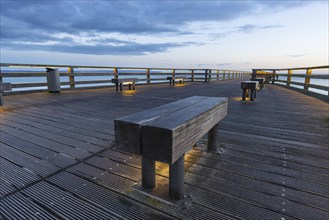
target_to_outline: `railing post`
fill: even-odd
[[[209,70],[208,73],[208,82],[212,81],[211,80],[211,76],[212,70]]]
[[[217,70],[216,75],[217,80],[219,80],[219,70]]]
[[[225,79],[226,71],[223,71],[223,81]]]
[[[289,69],[288,72],[287,81],[286,85],[289,86],[290,86],[291,78],[292,72],[293,71]]]
[[[150,84],[150,69],[146,69],[147,85],[148,84]]]
[[[191,80],[193,83],[194,79],[194,69],[192,69],[191,72]]]
[[[312,73],[312,69],[307,69],[306,72],[305,80],[304,84],[305,82],[304,86],[304,90],[308,90],[309,88],[310,80],[310,76]]]
[[[251,79],[254,80],[257,78],[257,70],[253,69],[252,70]]]
[[[208,70],[206,68],[205,73],[205,77],[204,78],[205,82],[207,82],[208,74]]]
[[[273,70],[272,84],[274,84],[275,79],[276,75],[276,70]]]
[[[114,73],[114,78],[117,79],[118,79],[118,68],[115,68],[113,69]]]
[[[74,68],[72,67],[68,67],[69,80],[70,86],[71,89],[75,88],[75,84],[74,73]]]

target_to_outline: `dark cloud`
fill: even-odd
[[[1,27],[1,46],[5,48],[18,49],[31,49],[46,50],[50,49],[63,52],[98,54],[140,54],[162,52],[174,47],[179,47],[183,45],[190,45],[190,43],[158,43],[142,44],[134,41],[129,42],[118,39],[96,37],[102,34],[110,33],[129,34],[135,34],[141,36],[162,36],[168,34],[180,36],[191,32],[186,29],[187,24],[197,21],[226,21],[262,10],[268,10],[279,9],[283,7],[292,7],[300,5],[300,1],[184,1],[112,1],[90,0],[86,1],[60,0],[3,0],[1,4],[1,13],[0,17]],[[75,36],[95,37],[89,44],[78,44],[70,38],[59,38],[57,34],[63,34]],[[275,26],[267,26],[259,27],[252,25],[239,26],[238,31],[248,32],[258,29],[272,28]],[[23,44],[18,42],[37,42],[40,44]],[[53,45],[44,45],[49,41],[56,41]],[[123,45],[119,46],[108,45],[114,43]]]
[[[105,44],[98,42],[94,45],[81,45],[74,43],[70,38],[66,38],[60,42],[62,43],[36,44],[32,42],[17,45],[17,43],[7,42],[3,48],[16,48],[16,50],[41,50],[48,51],[69,53],[82,54],[105,55],[111,54],[114,55],[140,55],[167,51],[173,48],[185,46],[192,44],[188,42],[186,43],[152,43],[144,44],[126,41],[121,41],[114,39],[110,44],[108,40]]]

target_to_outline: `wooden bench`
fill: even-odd
[[[242,100],[246,100],[246,97],[249,97],[249,92],[250,94],[250,100],[253,101],[256,97],[256,93],[258,86],[259,82],[257,81],[245,81],[241,82],[241,89],[243,90],[242,95]]]
[[[169,164],[169,196],[173,199],[181,199],[184,195],[183,187],[184,183],[184,156],[204,135],[208,133],[208,150],[213,151],[217,151],[217,131],[219,127],[219,123],[227,114],[228,98],[194,96],[189,98],[184,99],[155,108],[143,111],[135,114],[120,118],[114,121],[116,143],[118,148],[124,151],[142,156],[142,187],[145,189],[152,189],[156,186],[155,177],[155,161],[158,161]]]
[[[263,78],[258,78],[254,79],[251,79],[251,81],[258,81],[259,85],[259,89],[262,89],[264,85],[265,79]]]
[[[10,91],[12,90],[12,86],[11,83],[6,83],[0,82],[0,105],[3,105],[3,93],[6,91]]]
[[[122,89],[123,85],[127,84],[129,88],[130,91],[131,89],[135,90],[135,82],[139,81],[138,80],[138,78],[123,78],[121,79],[112,79],[112,84],[113,82],[116,86],[116,91],[119,91],[119,87],[120,87],[120,91],[122,91]]]
[[[186,77],[167,77],[167,80],[169,80],[169,84],[171,85],[175,85],[175,81],[179,81],[180,85],[181,84],[183,83],[184,85],[184,79],[185,81]]]

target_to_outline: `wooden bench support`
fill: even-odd
[[[112,79],[112,83],[114,83],[116,87],[116,91],[119,91],[119,87],[121,92],[123,90],[123,86],[124,84],[128,84],[128,89],[130,90],[132,90],[130,89],[135,90],[135,82],[139,81],[138,80],[137,78],[127,78],[123,79]]]
[[[208,133],[208,151],[212,151],[215,152],[217,151],[218,135],[219,123],[215,125]]]
[[[143,157],[142,158],[142,187],[145,189],[151,189],[155,188],[156,184],[156,180],[155,165],[155,160],[150,159]]]
[[[167,77],[167,78],[169,81],[169,85],[175,85],[175,81],[179,81],[179,84],[184,84],[184,81],[186,77]]]
[[[246,97],[249,97],[250,94],[250,101],[254,101],[254,100],[256,97],[256,91],[258,87],[258,81],[244,81],[242,82],[241,83],[241,89],[243,90],[242,93],[242,100],[246,100]]]
[[[184,196],[184,155],[182,155],[174,164],[170,165],[169,166],[169,195],[171,199],[178,200],[182,199]]]

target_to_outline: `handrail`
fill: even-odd
[[[311,79],[328,80],[329,78],[329,65],[325,65],[321,66],[302,67],[286,68],[275,68],[253,69],[251,74],[253,79],[257,77],[265,77],[267,81],[272,81],[272,84],[283,86],[288,88],[301,91],[306,94],[323,98],[328,102],[329,89],[329,85],[320,85],[311,83]],[[327,70],[326,74],[312,74],[312,70]],[[305,74],[296,73],[296,74],[292,72],[296,70],[304,70]],[[280,71],[287,71],[287,73],[276,73]],[[300,78],[302,78],[302,80],[293,81]]]
[[[68,82],[62,82],[60,83],[63,89],[76,89],[77,85],[84,85],[83,88],[88,88],[92,87],[95,88],[107,86],[113,86],[111,82],[111,78],[117,78],[128,75],[138,75],[139,81],[141,84],[162,83],[168,82],[167,77],[159,77],[165,75],[169,76],[182,75],[187,76],[187,81],[203,81],[208,82],[211,80],[219,80],[245,77],[250,76],[251,72],[246,71],[215,69],[211,68],[207,69],[176,68],[150,67],[125,67],[103,66],[75,65],[65,65],[43,64],[31,64],[9,63],[0,63],[0,83],[3,78],[20,77],[21,81],[25,77],[44,77],[45,81],[43,82],[27,82],[23,81],[19,83],[12,83],[14,90],[10,93],[14,93],[19,90],[23,91],[27,90],[31,91],[33,90],[40,91],[39,87],[44,87],[41,90],[46,90],[46,78],[47,74],[45,68],[59,68],[59,73],[61,77],[68,77]],[[76,76],[91,76],[100,77],[97,79],[85,79],[77,80]],[[25,71],[18,71],[17,68],[32,68],[32,71],[27,72]],[[34,68],[41,68],[38,71]],[[67,71],[62,69],[67,67]],[[106,76],[112,77],[107,79]],[[6,71],[1,70],[6,68]]]

